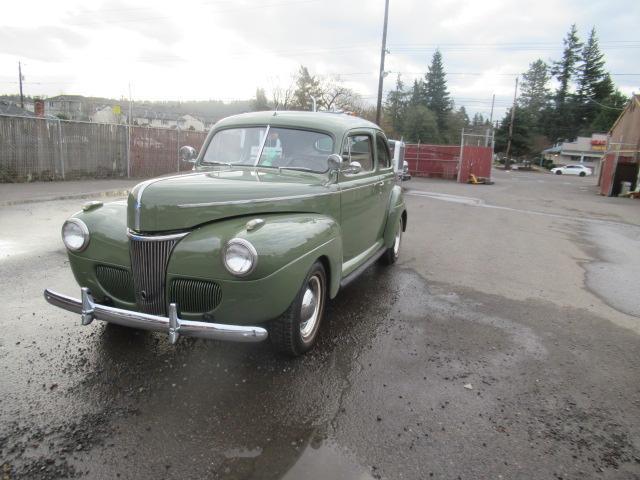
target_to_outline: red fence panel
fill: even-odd
[[[405,151],[405,159],[408,163],[410,173],[415,176],[434,177],[449,179],[455,179],[457,176],[460,148],[459,146],[441,145],[407,144]]]
[[[139,127],[131,127],[130,134],[130,158],[129,172],[131,177],[151,177],[184,170],[189,170],[191,165],[180,162],[178,154],[179,148],[184,145],[190,145],[199,151],[206,137],[206,132],[186,131],[159,128]]]
[[[477,177],[483,177],[490,178],[491,174],[493,152],[491,147],[475,146],[464,146],[458,181],[461,183],[467,183],[471,174],[475,175]]]

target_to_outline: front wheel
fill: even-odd
[[[271,322],[269,330],[271,343],[276,350],[293,357],[301,355],[310,350],[315,343],[324,313],[327,279],[323,264],[319,261],[314,263],[294,300],[285,313],[275,320]]]
[[[562,171],[560,170],[558,170],[554,173],[557,175],[562,175]]]
[[[381,257],[382,264],[390,265],[394,264],[398,260],[401,243],[403,228],[403,222],[401,216],[396,226],[396,230],[393,243],[391,247],[386,250]]]

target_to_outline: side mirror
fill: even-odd
[[[360,163],[356,161],[351,161],[353,162],[348,163],[346,167],[342,169],[343,173],[348,174],[355,174],[359,173],[362,169],[362,167]]]
[[[189,146],[182,146],[179,150],[179,155],[180,159],[184,162],[195,163],[198,153],[193,147]]]

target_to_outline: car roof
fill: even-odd
[[[345,131],[358,128],[364,128],[380,130],[380,126],[361,118],[343,113],[298,111],[262,111],[240,114],[224,118],[215,124],[214,129],[217,130],[222,128],[263,125],[270,125],[276,127],[299,127],[332,132],[336,137],[342,135]]]

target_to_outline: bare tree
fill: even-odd
[[[285,86],[277,79],[272,79],[271,82],[272,86],[271,89],[272,105],[275,110],[286,110],[290,108],[294,95],[296,84],[298,78],[297,73],[293,73]]]
[[[320,85],[320,96],[319,103],[321,108],[328,111],[337,110],[342,110],[357,113],[363,110],[365,106],[361,96],[349,88],[343,85],[339,77],[323,79]]]

